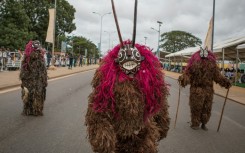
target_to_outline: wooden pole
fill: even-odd
[[[220,118],[218,127],[217,132],[219,132],[220,127],[223,115],[224,110],[226,103],[229,91],[229,90],[228,88],[225,99],[222,110]]]
[[[175,129],[176,125],[178,114],[179,107],[180,101],[180,85],[179,87],[179,92],[178,101],[176,114],[174,126]]]

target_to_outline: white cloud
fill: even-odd
[[[161,33],[173,30],[182,30],[193,34],[203,40],[205,39],[209,21],[212,15],[213,5],[213,0],[142,0],[138,0],[138,16],[136,42],[139,43],[145,43],[145,37],[147,37],[146,42],[149,47],[157,49],[158,33],[150,28],[152,27],[158,30],[158,25],[157,21],[161,21],[164,23],[161,27]],[[76,10],[75,21],[77,29],[72,33],[76,35],[81,35],[91,40],[96,44],[98,44],[100,40],[100,16],[91,12],[97,12],[101,14],[104,14],[108,12],[112,12],[111,4],[111,0],[67,0],[70,4],[74,6]],[[215,41],[223,40],[231,35],[245,33],[245,22],[244,18],[245,10],[244,8],[245,4],[245,0],[216,0],[215,21],[215,30],[214,37]],[[120,27],[123,39],[131,39],[133,28],[133,18],[134,0],[114,0]],[[103,31],[107,31],[111,32],[116,30],[114,19],[112,14],[103,16]],[[102,51],[105,53],[109,46],[109,37],[108,33],[102,32]],[[118,41],[117,33],[113,33],[111,36],[111,44],[115,45]]]

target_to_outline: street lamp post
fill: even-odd
[[[102,21],[104,16],[108,14],[111,14],[111,12],[106,13],[102,15],[101,14],[96,12],[91,12],[98,15],[101,17],[101,21],[100,32],[100,38],[99,49],[100,55],[101,53],[101,46],[102,32]]]
[[[110,46],[110,42],[111,34],[117,32],[115,31],[111,32],[105,31],[104,32],[108,33],[109,37],[109,46],[108,50],[109,50],[111,45]]]
[[[115,47],[114,46],[114,42],[117,41],[119,41],[115,39],[111,41],[113,42],[112,43],[111,48]]]
[[[143,37],[145,38],[145,46],[146,44],[147,37]]]
[[[213,12],[212,25],[212,36],[211,49],[213,52],[213,48],[214,36],[214,29],[215,15],[215,0],[213,0]]]
[[[158,33],[158,42],[157,55],[159,59],[160,57],[160,47],[159,49],[160,45],[159,47],[160,43],[160,28],[162,24],[162,22],[161,21],[157,21],[157,22],[159,25],[159,30],[154,29],[156,28],[151,27],[151,29],[157,31]]]

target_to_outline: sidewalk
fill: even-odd
[[[14,71],[6,71],[0,72],[0,91],[6,89],[8,89],[14,87],[20,87],[21,82],[19,79],[19,75],[20,71],[18,70]],[[73,66],[72,70],[71,70],[66,67],[57,67],[56,70],[48,70],[48,75],[49,79],[60,77],[81,72],[95,69],[99,67],[99,65],[89,65],[91,66],[76,67],[74,68]],[[245,88],[238,87],[236,86],[232,86],[229,91],[228,98],[229,99],[243,105],[245,105]],[[225,97],[227,91],[225,88],[221,88],[218,84],[214,84],[214,86],[215,94],[220,96]],[[178,78],[181,74],[164,70],[165,76],[168,77],[172,78],[177,80]]]
[[[238,87],[236,86],[232,86],[229,91],[228,95],[228,99],[236,102],[240,104],[245,105],[245,88]],[[222,88],[217,84],[214,83],[214,90],[215,94],[220,96],[225,97],[226,95],[227,89],[223,88]],[[168,77],[172,78],[177,80],[180,75],[181,75],[180,73],[172,72],[164,70],[165,76]]]
[[[14,71],[6,71],[0,72],[0,91],[6,89],[14,87],[20,87],[21,81],[20,82],[19,77],[20,71],[18,70]],[[81,72],[90,70],[95,69],[99,67],[100,66],[96,64],[96,65],[85,66],[81,67],[73,67],[72,69],[68,69],[68,67],[57,67],[56,70],[48,70],[47,72],[49,79],[60,77],[72,74]]]

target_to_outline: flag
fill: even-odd
[[[204,44],[204,48],[206,48],[207,46],[208,50],[211,50],[212,40],[213,25],[213,17],[212,17],[209,23],[209,27],[207,32]]]
[[[55,18],[54,17],[55,13],[55,9],[53,8],[51,9],[49,9],[49,24],[47,32],[46,41],[47,42],[53,43],[54,41],[54,30],[55,26],[54,28],[55,24]]]

